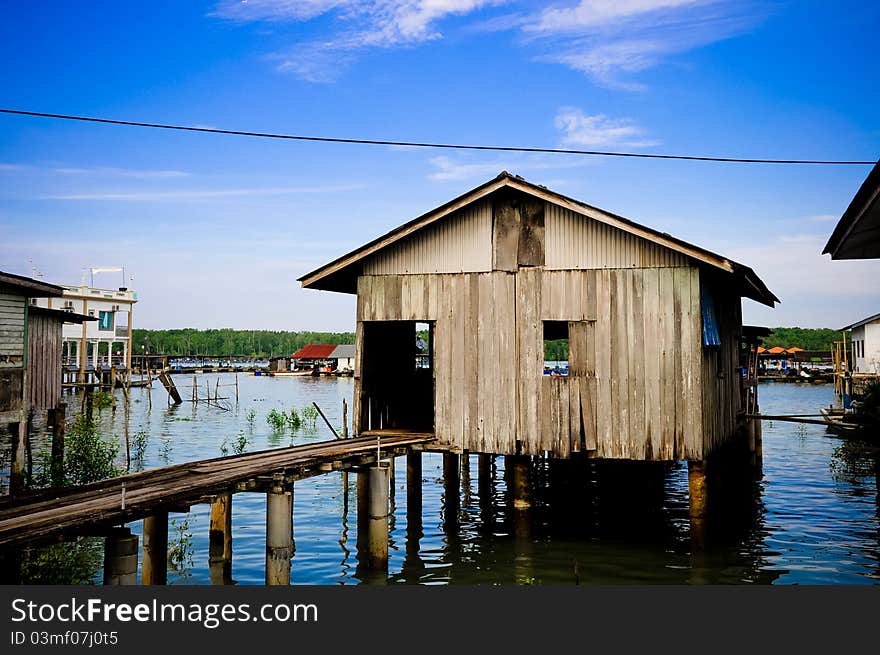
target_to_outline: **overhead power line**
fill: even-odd
[[[145,122],[8,109],[0,109],[0,113],[34,117],[104,124],[227,135],[314,142],[444,149],[582,155],[632,158],[758,164],[846,165],[875,165],[876,161],[840,160],[786,159],[745,158],[646,153],[514,146],[473,145],[442,143],[349,138],[271,133]]]

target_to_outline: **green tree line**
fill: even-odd
[[[275,331],[255,330],[212,329],[203,330],[188,328],[181,329],[155,330],[133,329],[133,354],[197,355],[215,357],[227,356],[244,357],[269,357],[277,355],[289,355],[309,343],[326,344],[354,344],[355,335],[351,332]]]
[[[342,344],[353,344],[355,336],[353,332],[278,331],[218,329],[203,330],[186,328],[182,329],[158,330],[133,329],[134,354],[151,353],[155,354],[254,357],[265,357],[290,354],[309,343]],[[781,346],[786,348],[797,347],[807,350],[830,350],[832,342],[844,339],[844,333],[825,328],[776,327],[771,335],[762,339],[762,345],[766,347]],[[546,342],[545,358],[549,360],[567,360],[568,345],[565,340]]]
[[[761,345],[767,348],[778,346],[785,348],[797,347],[806,350],[815,350],[830,351],[833,341],[842,341],[845,337],[845,333],[827,328],[775,327],[770,335],[761,339]]]

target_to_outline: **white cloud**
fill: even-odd
[[[631,148],[637,148],[657,145],[658,141],[644,139],[644,130],[628,118],[610,118],[602,114],[587,115],[580,109],[572,107],[565,107],[559,110],[555,119],[555,125],[562,134],[561,140],[564,145],[592,148],[614,146],[623,146]]]
[[[175,200],[193,200],[232,197],[279,195],[294,194],[333,193],[362,189],[364,185],[338,185],[336,186],[293,187],[248,188],[240,189],[186,190],[131,192],[105,192],[83,193],[41,196],[37,199],[70,201],[93,200],[154,201]]]
[[[497,162],[464,163],[444,156],[438,156],[429,160],[430,164],[437,169],[428,175],[429,179],[437,181],[446,181],[490,177],[509,167],[507,162]]]
[[[807,216],[802,220],[809,222],[835,222],[839,220],[840,216],[833,214],[818,214],[820,215]]]
[[[250,0],[246,2],[224,0],[217,5],[213,15],[241,22],[265,21],[274,22],[302,22],[330,14],[342,25],[330,38],[301,43],[284,52],[272,55],[280,71],[291,72],[308,81],[319,82],[333,81],[345,67],[353,61],[355,54],[371,48],[386,48],[411,45],[440,38],[439,23],[448,17],[467,15],[489,6],[502,4],[508,0],[326,0]]]
[[[759,20],[757,11],[748,11],[749,0],[582,0],[575,7],[551,7],[537,13],[521,28],[528,44],[545,52],[537,55],[537,60],[563,64],[586,75],[596,83],[607,87],[641,91],[645,86],[626,77],[658,65],[672,56],[737,35],[752,27]]]
[[[880,274],[880,261],[833,261],[821,253],[828,235],[793,235],[763,238],[759,245],[729,248],[724,253],[752,267],[783,303],[776,309],[761,308],[753,303],[744,304],[745,322],[757,322],[764,325],[801,325],[817,327],[837,327],[876,311],[880,293],[876,280]]]
[[[598,160],[594,158],[571,156],[567,158],[559,157],[553,158],[541,155],[513,154],[503,159],[495,159],[491,161],[463,161],[444,156],[433,157],[428,162],[436,169],[427,176],[432,181],[451,181],[481,179],[485,180],[495,176],[505,170],[513,174],[521,174],[528,178],[533,172],[552,170],[568,169],[595,164]]]
[[[158,179],[181,178],[191,176],[187,172],[175,170],[154,170],[132,169],[109,167],[87,167],[83,168],[73,167],[56,167],[50,171],[64,175],[101,175],[140,179]]]
[[[698,4],[705,4],[707,0],[581,0],[575,7],[552,7],[540,12],[536,22],[526,28],[531,31],[552,31],[556,32],[575,31],[591,28],[628,18],[665,9],[669,9]]]

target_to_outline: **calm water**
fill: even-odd
[[[423,454],[423,534],[407,536],[405,458],[397,458],[388,582],[432,584],[717,583],[801,584],[876,584],[880,579],[880,519],[875,450],[836,438],[822,426],[765,422],[763,478],[741,496],[737,511],[715,515],[726,528],[723,541],[705,553],[692,554],[689,528],[686,466],[590,464],[589,478],[576,485],[547,484],[554,471],[545,467],[536,471],[535,505],[529,525],[514,526],[507,504],[503,458],[496,458],[491,498],[480,498],[476,456],[471,456],[462,479],[462,501],[457,525],[445,523],[441,455]],[[270,409],[302,408],[315,400],[338,427],[341,421],[341,400],[351,401],[353,379],[271,378],[240,375],[240,402],[229,412],[203,405],[168,408],[162,388],[153,388],[151,409],[146,389],[132,389],[129,433],[145,432],[148,437],[141,466],[147,468],[220,455],[224,442],[230,451],[241,434],[248,439],[247,451],[329,439],[333,437],[320,419],[314,429],[273,432],[265,418]],[[342,475],[333,473],[296,483],[294,498],[295,553],[291,575],[294,584],[357,584],[355,475],[349,479],[349,514],[344,513]],[[263,584],[265,495],[253,493],[235,494],[233,505],[233,578],[236,584]],[[188,515],[172,514],[171,542],[185,519],[192,537],[180,541],[191,562],[169,572],[169,584],[208,584],[208,506],[194,506]],[[766,414],[813,413],[834,400],[831,385],[763,384],[760,389],[761,408]],[[106,433],[124,434],[125,415],[121,401],[116,411],[102,410],[101,421]],[[205,381],[231,383],[231,373],[198,376],[203,390]],[[175,376],[178,385],[191,384],[192,377]],[[642,482],[654,480],[654,493]],[[235,390],[227,387],[220,391],[230,397]]]

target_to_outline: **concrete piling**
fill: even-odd
[[[105,537],[104,554],[104,585],[137,585],[138,546],[138,535],[132,535],[129,528],[117,528]]]
[[[374,570],[388,570],[388,533],[389,485],[390,467],[381,464],[368,468],[369,486],[369,524],[368,567]]]
[[[266,533],[266,570],[265,581],[266,585],[290,585],[291,560],[293,553],[293,543],[292,532],[293,490],[292,485],[286,486],[278,482],[267,492]]]

